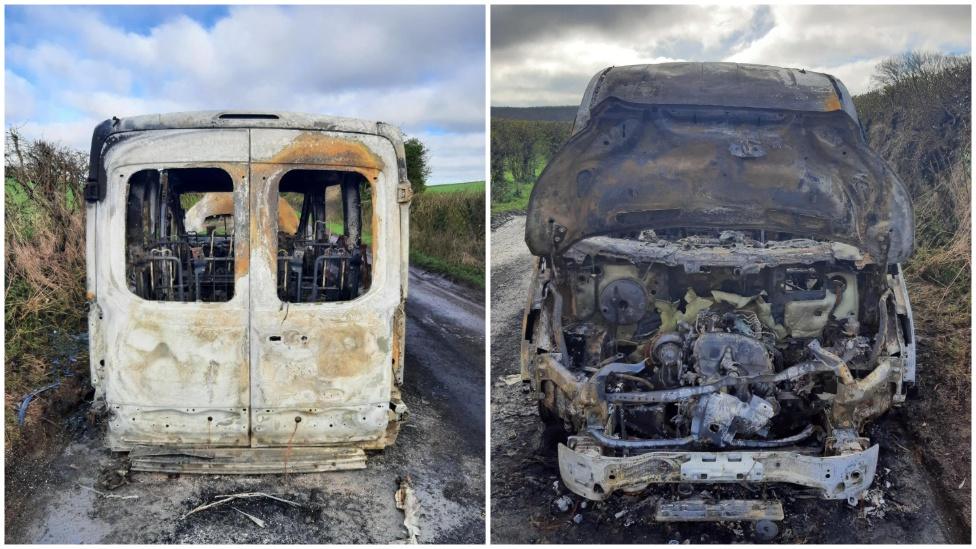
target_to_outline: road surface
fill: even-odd
[[[111,466],[114,458],[101,447],[99,434],[90,429],[79,434],[47,470],[30,472],[31,484],[18,483],[21,499],[16,509],[7,506],[6,541],[12,543],[389,543],[406,538],[403,512],[395,508],[394,497],[400,476],[410,475],[420,503],[420,543],[483,543],[485,527],[484,322],[485,314],[483,294],[451,284],[436,275],[411,270],[408,305],[404,399],[411,413],[395,445],[368,457],[366,470],[310,474],[247,476],[172,475],[132,472],[130,483],[103,495],[82,487],[93,487],[99,474]],[[265,492],[305,505],[299,509],[268,499],[254,499],[234,506],[266,522],[263,529],[228,504],[180,519],[181,515],[218,495],[255,491]]]

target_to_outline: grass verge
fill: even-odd
[[[432,193],[428,190],[415,196],[411,205],[410,224],[410,257],[411,263],[440,273],[483,289],[485,285],[485,192],[481,191],[462,190],[454,192]]]

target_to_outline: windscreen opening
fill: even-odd
[[[298,170],[288,171],[279,182],[277,282],[278,296],[283,302],[298,303],[314,303],[352,300],[369,290],[371,283],[372,260],[367,246],[372,236],[363,226],[363,219],[370,220],[372,215],[370,187],[366,179],[359,173],[333,170]]]
[[[234,240],[235,224],[234,185],[230,174],[218,168],[176,168],[156,170],[141,170],[130,176],[126,215],[126,276],[130,290],[141,298],[154,301],[211,302],[227,302],[234,296]]]

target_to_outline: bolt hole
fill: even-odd
[[[296,416],[294,420],[296,424],[297,423],[299,423],[303,420],[302,419],[300,416]]]
[[[209,421],[207,422],[211,422],[213,421],[213,417],[212,416],[208,416],[207,420]]]

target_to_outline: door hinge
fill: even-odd
[[[412,186],[409,181],[398,184],[397,199],[399,203],[407,203],[412,200],[413,194]]]

